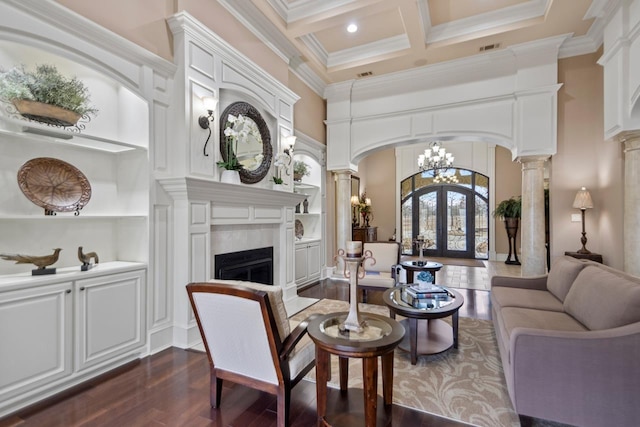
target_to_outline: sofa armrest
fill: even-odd
[[[516,411],[520,414],[560,421],[574,425],[628,425],[636,423],[640,415],[640,405],[635,401],[640,392],[640,364],[636,361],[640,350],[640,322],[613,329],[594,331],[554,331],[524,328],[515,328],[512,332],[510,342],[510,372],[506,377],[511,377],[512,385],[511,395]]]
[[[547,290],[547,275],[543,275],[539,276],[526,277],[504,276],[493,276],[491,279],[491,287],[497,286],[541,290]]]

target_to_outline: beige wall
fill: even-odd
[[[323,99],[310,89],[294,75],[289,73],[288,65],[273,51],[265,45],[239,22],[216,1],[204,0],[114,0],[101,3],[83,0],[55,0],[59,3],[121,36],[168,60],[173,61],[173,43],[171,33],[166,23],[167,18],[180,11],[186,11],[211,29],[219,36],[229,43],[276,79],[286,85],[301,97],[295,107],[295,128],[322,143],[326,143],[324,122],[326,109]]]
[[[563,83],[558,95],[558,152],[551,159],[550,188],[551,230],[551,245],[552,257],[560,256],[566,251],[575,251],[581,248],[581,222],[571,222],[571,214],[579,214],[579,210],[571,208],[577,190],[584,186],[591,192],[595,207],[586,211],[587,249],[603,255],[605,264],[622,269],[623,249],[622,245],[623,229],[623,157],[621,145],[615,141],[603,141],[603,70],[596,62],[602,53],[591,54],[559,60],[559,81]]]
[[[522,195],[521,182],[522,175],[521,170],[521,164],[513,161],[511,151],[501,146],[497,146],[495,152],[495,195],[494,199],[496,204],[512,197],[518,197]],[[496,219],[495,232],[495,252],[498,254],[509,254],[508,238],[504,224],[500,219]],[[516,252],[520,257],[520,243],[521,231],[519,228],[516,240]],[[493,206],[489,208],[492,215],[496,206]]]
[[[121,36],[170,61],[173,61],[171,35],[166,23],[165,18],[172,15],[175,11],[172,0],[113,0],[101,2],[81,0],[55,0],[60,4]]]
[[[376,152],[368,156],[359,163],[358,168],[358,175],[361,179],[360,186],[361,193],[366,190],[368,198],[371,198],[372,203],[373,221],[369,224],[378,227],[377,232],[378,240],[384,241],[389,239],[393,234],[396,222],[396,186],[400,183],[396,183],[395,166],[395,152],[394,147]]]
[[[324,99],[319,96],[313,91],[293,73],[289,73],[289,80],[288,87],[302,98],[294,105],[294,112],[295,128],[303,132],[314,139],[326,145],[326,128],[324,121],[326,118],[326,103]]]

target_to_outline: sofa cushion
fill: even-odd
[[[600,330],[613,328],[640,321],[640,278],[635,277],[603,266],[590,265],[583,269],[576,279],[564,302],[565,311],[592,330]]]
[[[564,301],[573,283],[578,275],[587,264],[587,261],[581,260],[568,256],[564,256],[557,259],[553,264],[549,272],[547,279],[547,289],[552,293],[561,301]]]
[[[379,272],[375,271],[371,272],[367,271],[364,277],[358,280],[358,285],[361,286],[388,288],[395,286],[395,280],[390,272]]]
[[[500,312],[502,322],[500,325],[502,329],[501,333],[503,337],[510,337],[512,332],[516,328],[527,328],[562,331],[587,331],[586,327],[569,315],[563,312],[552,311],[515,307],[505,307]]]
[[[491,301],[493,305],[498,311],[505,307],[517,307],[537,309],[563,312],[563,303],[548,291],[498,286],[491,289]]]

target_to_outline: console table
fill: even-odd
[[[575,252],[568,252],[568,251],[564,254],[578,259],[588,259],[599,263],[603,263],[603,258],[601,254],[594,253],[590,253],[586,254]]]
[[[368,227],[353,227],[352,236],[352,240],[357,241],[366,242],[370,242],[377,241],[377,227],[370,226]]]

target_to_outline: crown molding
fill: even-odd
[[[319,41],[313,34],[308,34],[300,37],[300,39],[309,50],[316,58],[318,61],[326,67],[329,61],[329,54],[324,47]]]
[[[299,54],[298,49],[250,2],[230,0],[218,0],[218,2],[244,26],[262,42],[284,61],[288,63],[290,58]]]
[[[411,48],[410,42],[406,34],[401,34],[396,36],[387,38],[379,41],[331,53],[328,58],[327,65],[330,68],[337,67],[352,62],[359,62],[382,55],[385,55]]]
[[[524,21],[536,18],[543,17],[551,4],[552,0],[530,0],[528,2],[481,14],[438,25],[432,27],[426,40],[428,44],[438,43],[460,38],[475,38],[480,32],[483,36],[488,31],[508,25],[512,25]]]
[[[327,83],[316,74],[307,63],[303,62],[300,57],[293,57],[289,64],[289,70],[305,83],[309,88],[322,98],[326,87]]]

